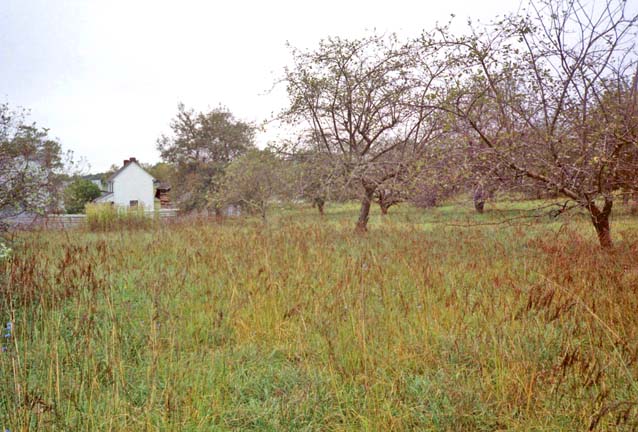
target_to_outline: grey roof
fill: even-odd
[[[103,199],[113,195],[113,192],[105,192],[103,191],[102,195],[101,195],[94,200],[95,201]]]
[[[156,179],[151,175],[136,161],[130,161],[125,165],[124,165],[112,174],[107,180],[107,182],[111,182],[112,181],[125,169],[130,165],[134,163],[138,165],[141,169],[154,179]]]

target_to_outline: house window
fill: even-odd
[[[131,200],[130,203],[130,207],[137,207],[138,205],[138,200]]]

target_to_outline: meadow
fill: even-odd
[[[400,205],[383,218],[375,207],[368,234],[354,234],[355,205],[331,205],[322,219],[309,208],[277,209],[266,225],[250,217],[219,222],[192,219],[167,225],[98,232],[86,230],[21,233],[16,237],[12,257],[0,264],[0,323],[12,322],[4,331],[0,358],[0,430],[21,431],[299,431],[497,431],[625,431],[638,430],[638,218],[617,206],[612,227],[616,247],[610,251],[600,250],[592,226],[584,216],[517,218],[528,204],[502,202],[480,215],[460,203],[424,211]]]

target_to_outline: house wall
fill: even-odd
[[[131,200],[138,200],[138,205],[142,205],[148,210],[152,210],[154,206],[154,194],[153,177],[145,171],[136,163],[129,163],[113,180],[113,201],[116,205],[128,207]]]

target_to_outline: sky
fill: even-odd
[[[292,58],[286,43],[298,48],[313,49],[321,39],[331,36],[352,37],[364,36],[373,30],[382,33],[395,32],[404,37],[416,37],[423,30],[448,21],[452,13],[460,23],[470,18],[483,21],[518,9],[520,0],[417,0],[371,1],[325,0],[313,2],[273,0],[269,1],[137,0],[0,0],[0,102],[29,109],[32,121],[50,130],[50,135],[58,139],[63,148],[88,161],[87,172],[101,172],[131,156],[145,163],[154,163],[160,160],[155,141],[162,134],[170,133],[169,123],[176,113],[179,101],[200,112],[224,105],[239,119],[260,124],[285,107],[287,101],[284,86],[275,84]],[[270,126],[257,135],[257,144],[262,147],[283,135]]]

